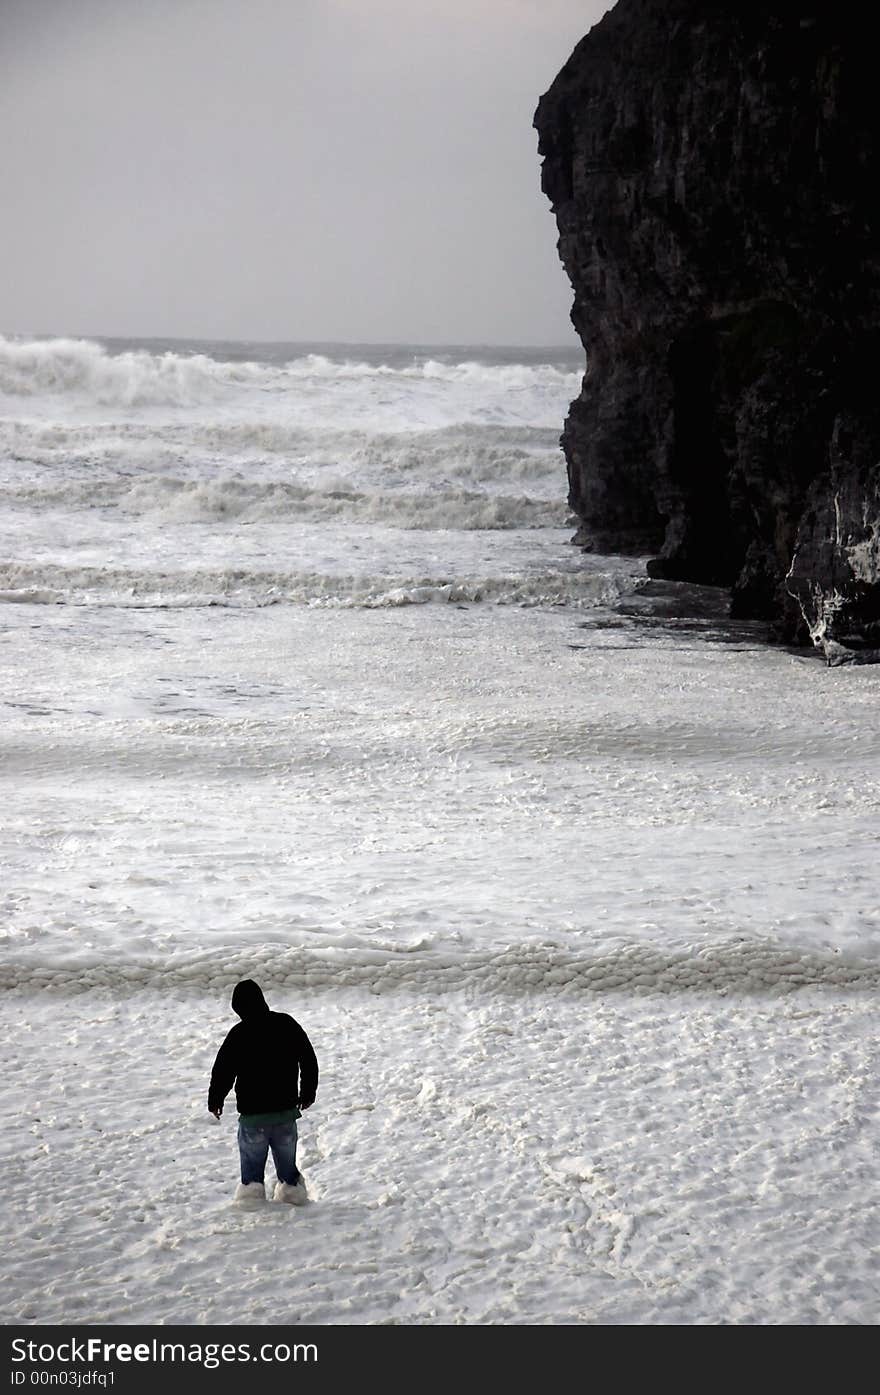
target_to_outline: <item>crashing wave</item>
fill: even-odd
[[[400,367],[355,360],[341,361],[311,352],[282,364],[217,360],[203,353],[154,352],[135,350],[113,353],[94,340],[69,338],[17,340],[0,336],[0,394],[17,398],[77,393],[98,404],[123,406],[168,405],[182,406],[215,399],[230,391],[245,388],[269,392],[286,392],[303,382],[350,383],[355,379],[432,381],[481,388],[490,386],[513,393],[534,389],[558,391],[563,397],[574,395],[581,376],[549,363],[492,365],[473,361],[446,363],[433,359]]]

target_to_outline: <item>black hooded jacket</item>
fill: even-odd
[[[247,979],[237,985],[232,996],[232,1009],[243,1019],[230,1030],[219,1050],[212,1071],[208,1099],[208,1111],[218,1112],[234,1082],[238,1110],[242,1115],[278,1112],[298,1106],[306,1109],[314,1101],[318,1082],[318,1065],[314,1051],[304,1029],[288,1014],[269,1010],[259,985]]]

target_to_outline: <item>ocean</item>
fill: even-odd
[[[4,1105],[20,1122],[35,1171],[15,1172],[7,1186],[5,1322],[864,1322],[876,1317],[875,1223],[866,1215],[880,1107],[872,1008],[880,973],[875,861],[880,781],[876,667],[827,670],[811,654],[768,647],[755,627],[728,624],[719,592],[647,584],[643,559],[589,555],[573,546],[559,431],[585,365],[576,351],[458,346],[242,343],[0,338],[0,628],[2,681]],[[317,1105],[302,1122],[301,1160],[315,1204],[300,1216],[270,1203],[257,1215],[233,1208],[234,1142],[205,1115],[207,1076],[237,978],[252,977],[309,1031],[323,1069]],[[247,1263],[255,1225],[277,1275],[270,1284]]]
[[[561,416],[578,387],[580,367],[575,353],[379,346],[176,344],[55,340],[1,345],[0,370],[3,412],[3,554],[10,560],[0,573],[4,598],[95,605],[402,605],[430,601],[589,604],[606,584],[565,545],[564,469],[558,445]],[[20,557],[5,528],[29,535],[28,556]],[[621,568],[609,567],[614,588]]]

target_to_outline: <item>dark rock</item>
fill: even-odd
[[[595,551],[654,552],[650,575],[730,588],[732,616],[766,620],[780,641],[815,641],[835,663],[843,653],[864,662],[880,645],[880,416],[873,408],[880,341],[880,141],[870,9],[844,3],[725,5],[696,0],[621,0],[581,42],[537,108],[543,186],[559,223],[559,252],[575,292],[572,319],[587,352],[588,372],[562,432],[573,509],[581,523],[575,541]]]
[[[880,411],[876,408],[859,417],[842,414],[837,418],[832,436],[829,471],[816,481],[807,498],[788,580],[789,591],[797,598],[805,617],[809,617],[811,638],[823,647],[830,663],[877,661],[880,649],[880,466],[877,452],[868,445],[880,438]]]

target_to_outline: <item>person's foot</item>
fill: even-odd
[[[234,1202],[261,1202],[266,1200],[265,1189],[264,1183],[256,1182],[250,1183],[239,1183],[234,1194]]]
[[[307,1204],[309,1200],[303,1176],[299,1174],[296,1183],[288,1183],[277,1180],[274,1191],[274,1201],[300,1206]]]

